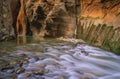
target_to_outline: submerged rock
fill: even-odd
[[[68,41],[60,41],[58,40],[53,42],[53,40],[49,41],[48,43],[48,41],[40,42],[40,43],[27,44],[23,46],[18,46],[16,50],[16,46],[14,51],[14,49],[13,48],[12,52],[7,53],[7,56],[5,52],[0,58],[0,62],[1,66],[0,67],[0,79],[81,79],[90,79],[105,78],[109,77],[110,78],[116,77],[120,78],[119,74],[120,70],[120,57],[116,55],[98,48],[90,46],[86,44],[77,44],[71,43]],[[44,51],[42,52],[37,50],[40,45],[40,47],[44,47],[48,48],[46,50],[48,51]],[[34,44],[34,46],[37,44],[37,48],[36,46],[34,49],[32,49]],[[32,62],[28,61],[32,58]],[[31,49],[33,50],[28,50],[28,48]],[[27,61],[27,63],[23,63],[26,61]],[[88,54],[88,55],[86,54],[87,52]],[[75,45],[74,47],[72,46]],[[12,67],[14,68],[9,68]],[[41,58],[42,56],[42,60]]]
[[[23,73],[25,70],[24,68],[18,68],[16,71],[17,74]]]
[[[29,73],[25,73],[23,76],[26,78],[30,77],[32,75]]]
[[[3,70],[5,67],[9,65],[9,62],[3,59],[0,59],[0,63],[1,67],[0,65],[0,70]]]
[[[32,72],[34,73],[32,74],[39,75],[44,75],[44,71],[42,70],[36,70]]]

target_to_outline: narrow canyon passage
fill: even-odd
[[[0,0],[0,79],[120,79],[120,0]]]
[[[118,56],[110,52],[108,52],[96,47],[90,46],[82,42],[74,43],[77,40],[73,39],[68,39],[66,40],[71,40],[74,42],[69,41],[65,41],[52,39],[41,39],[41,41],[36,41],[31,39],[33,38],[27,38],[27,40],[26,41],[20,40],[20,42],[16,44],[14,41],[8,42],[4,42],[0,43],[3,46],[1,47],[0,48],[0,65],[1,63],[0,70],[0,79],[120,79],[120,56]]]

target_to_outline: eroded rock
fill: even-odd
[[[120,1],[118,0],[1,0],[0,3],[0,40],[6,40],[15,39],[12,37],[16,35],[15,34],[19,35],[23,35],[25,36],[26,34],[35,36],[39,36],[44,37],[44,36],[49,37],[73,37],[75,33],[76,25],[76,18],[81,21],[81,24],[87,25],[88,23],[88,26],[91,21],[95,24],[105,24],[103,23],[110,25],[119,26],[120,22]]]
[[[104,23],[108,25],[119,26],[120,21],[119,17],[120,19],[119,11],[120,13],[120,1],[118,0],[84,0],[84,1],[82,0],[80,1],[81,5],[81,17],[85,19],[80,19],[83,20],[85,22],[92,21],[96,24],[100,24],[98,23],[103,24],[104,24]],[[89,20],[84,20],[87,19]]]
[[[19,5],[18,7],[19,3],[19,0],[1,0],[0,3],[0,41],[7,40],[9,40],[14,39],[15,35],[15,31],[13,27],[16,26],[14,24],[16,23],[16,19],[15,19],[17,15],[18,10],[17,12],[18,9],[19,11]]]
[[[29,26],[31,30],[33,35],[36,36],[40,36],[44,37],[42,36],[57,37],[62,37],[60,36],[67,37],[72,37],[74,32],[74,10],[70,10],[69,6],[70,7],[74,7],[74,1],[70,2],[72,1],[68,1],[54,0],[56,1],[52,0],[33,0],[35,1],[30,0],[26,0],[24,5],[21,5],[21,7],[24,7],[24,11],[23,15],[26,14],[26,17],[24,16],[20,16],[19,18],[19,14],[18,16],[18,20],[20,18],[22,21],[22,17],[26,19],[28,19],[28,23],[31,25]],[[27,26],[21,26],[24,28],[19,32],[21,32],[25,31],[25,27]],[[22,25],[26,25],[26,24],[25,20],[24,22],[20,24]],[[23,9],[22,12],[20,9],[19,13],[22,13]],[[22,4],[25,2],[20,3]],[[23,35],[26,33],[24,32],[25,33],[21,35]],[[71,5],[68,5],[69,4]]]

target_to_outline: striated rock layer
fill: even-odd
[[[81,7],[81,11],[80,15],[83,20],[83,18],[87,19],[86,18],[95,22],[95,24],[102,23],[100,24],[105,24],[103,23],[110,25],[116,26],[120,26],[120,0],[80,0]]]
[[[92,22],[95,24],[100,24],[98,23],[111,25],[115,26],[119,26],[120,24],[120,0],[0,0],[0,39],[4,39],[12,35],[12,36],[19,35],[24,35],[22,36],[29,35],[37,36],[58,37],[73,37],[76,31],[76,27],[77,21],[80,21],[81,23]],[[78,20],[75,19],[77,18]]]

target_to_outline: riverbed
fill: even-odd
[[[120,79],[120,56],[118,56],[114,54],[111,52],[105,51],[99,48],[91,46],[81,42],[77,42],[75,44],[74,41],[66,41],[54,39],[46,39],[34,40],[30,38],[26,39],[25,37],[24,39],[17,41],[1,42],[0,45],[0,79]]]

